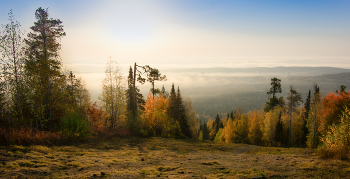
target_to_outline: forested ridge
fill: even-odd
[[[265,104],[256,104],[264,107],[260,110],[255,108],[244,114],[244,108],[238,107],[221,117],[223,113],[217,114],[215,119],[210,119],[206,122],[200,122],[190,98],[183,97],[179,86],[172,85],[170,90],[155,88],[155,82],[168,80],[166,76],[161,74],[157,68],[135,63],[130,64],[128,76],[124,77],[117,62],[112,60],[106,64],[105,73],[105,78],[102,82],[102,92],[99,97],[102,105],[95,102],[91,102],[89,93],[84,84],[83,79],[75,77],[72,71],[65,70],[60,55],[61,44],[60,39],[66,36],[62,20],[50,18],[48,9],[38,8],[35,13],[36,22],[30,27],[31,31],[26,34],[21,31],[20,23],[16,21],[11,10],[9,14],[9,23],[4,25],[0,37],[1,66],[0,97],[0,121],[1,125],[0,138],[1,145],[17,144],[21,145],[44,144],[48,145],[61,144],[73,141],[110,136],[155,136],[181,138],[195,138],[201,140],[209,140],[228,143],[244,143],[265,146],[300,147],[319,148],[324,157],[346,159],[349,154],[350,128],[350,115],[349,106],[350,94],[342,84],[337,91],[322,94],[322,89],[316,83],[309,91],[305,100],[291,84],[287,90],[289,94],[285,97],[281,96],[282,90],[281,85],[283,81],[276,77],[271,78],[270,89],[264,94],[268,100]],[[139,86],[145,83],[150,83],[152,87],[147,97],[142,96]]]

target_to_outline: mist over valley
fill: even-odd
[[[225,114],[234,110],[238,107],[242,107],[245,113],[254,109],[260,110],[268,100],[268,96],[266,92],[270,89],[271,78],[276,77],[281,79],[282,92],[279,96],[287,96],[291,84],[301,95],[302,99],[306,98],[309,89],[312,89],[313,85],[317,84],[320,88],[322,94],[325,95],[338,89],[340,85],[344,85],[350,87],[350,69],[329,67],[265,67],[243,68],[229,68],[218,67],[214,68],[158,68],[161,73],[167,76],[167,81],[163,82],[156,82],[155,87],[161,89],[164,84],[166,91],[169,91],[173,82],[176,88],[179,86],[183,96],[191,98],[195,109],[201,120],[207,121],[209,118],[213,118],[218,113]],[[82,73],[82,79],[89,81],[96,81],[92,84],[87,82],[87,86],[89,90],[93,100],[97,100],[101,90],[101,82],[104,77],[104,73]],[[145,99],[150,91],[151,86],[148,82],[142,85],[137,83]],[[121,69],[126,78],[127,69]],[[157,68],[157,66],[152,67]]]

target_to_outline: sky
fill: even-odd
[[[7,24],[8,12],[12,9],[16,20],[20,22],[25,32],[30,32],[30,28],[36,20],[34,14],[39,7],[48,8],[50,18],[61,20],[67,35],[61,39],[62,46],[61,55],[64,67],[81,76],[91,90],[98,90],[104,75],[106,65],[109,60],[116,60],[124,73],[128,72],[128,67],[135,62],[141,65],[149,65],[160,70],[164,68],[211,67],[237,67],[241,68],[250,67],[299,66],[326,66],[346,68],[350,68],[350,1],[342,0],[333,1],[315,0],[297,0],[273,1],[269,0],[231,1],[223,1],[171,0],[167,1],[159,0],[139,1],[129,0],[125,1],[109,0],[94,1],[90,0],[34,0],[30,1],[20,0],[0,0],[0,24]]]

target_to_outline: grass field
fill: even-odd
[[[316,153],[309,149],[295,148],[282,148],[264,147],[242,144],[227,144],[189,139],[147,138],[131,137],[133,138],[114,138],[103,141],[90,141],[68,146],[31,146],[27,147],[21,146],[0,146],[0,178],[124,178],[250,178],[258,176],[263,176],[270,178],[350,178],[350,162],[338,160],[321,159]]]

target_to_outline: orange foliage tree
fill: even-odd
[[[169,117],[168,116],[166,112],[169,104],[168,103],[168,98],[166,98],[161,95],[158,96],[160,97],[153,96],[150,92],[147,97],[147,101],[146,102],[143,106],[144,107],[144,111],[142,115],[141,116],[143,120],[144,128],[148,131],[148,135],[154,135],[151,133],[155,133],[155,135],[161,135],[163,131],[167,129],[167,128],[171,126],[167,126],[167,121]]]
[[[337,125],[339,124],[341,120],[340,119],[345,106],[350,107],[350,93],[348,92],[338,92],[337,94],[333,93],[329,93],[323,100],[322,105],[322,117],[320,123],[320,125],[318,129],[321,134],[326,134],[328,127],[332,125],[333,124]]]
[[[87,114],[91,125],[94,127],[100,127],[104,125],[105,119],[107,115],[105,111],[103,111],[102,106],[100,107],[99,108],[96,102],[91,105],[90,103],[89,106],[87,110]]]

